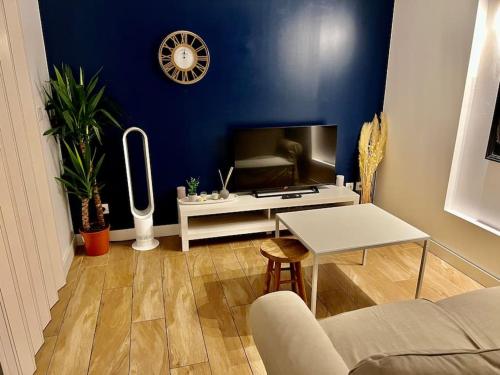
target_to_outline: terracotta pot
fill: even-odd
[[[105,254],[109,251],[109,224],[106,228],[100,231],[86,232],[80,230],[80,233],[83,239],[86,252],[87,256],[97,256]]]

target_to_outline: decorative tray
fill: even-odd
[[[232,202],[238,199],[236,194],[230,194],[228,198],[226,199],[218,198],[220,199],[215,200],[209,197],[208,196],[206,200],[202,200],[198,197],[199,200],[193,202],[189,201],[188,202],[188,197],[186,197],[182,199],[178,199],[179,204],[186,205],[197,205],[212,204],[223,203]]]

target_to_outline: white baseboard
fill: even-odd
[[[120,241],[135,240],[135,228],[127,228],[129,229],[111,230],[110,233],[110,241]],[[179,228],[178,224],[171,224],[169,225],[161,225],[153,227],[154,235],[156,237],[171,236],[179,234]],[[84,245],[80,234],[76,236],[77,245]]]
[[[130,229],[112,230],[110,232],[110,241],[122,241],[131,240],[135,239],[135,228],[128,228]],[[179,234],[179,228],[178,224],[171,224],[169,225],[161,225],[153,227],[154,235],[156,237],[171,236]]]
[[[441,259],[448,263],[485,287],[500,286],[500,280],[492,274],[469,261],[460,255],[449,249],[443,245],[431,240],[429,243],[429,251]]]

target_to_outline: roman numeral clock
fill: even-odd
[[[203,78],[208,70],[210,59],[209,51],[205,43],[201,37],[191,31],[180,30],[171,33],[164,38],[159,48],[158,57],[160,65],[166,76],[175,82],[182,84],[194,84]]]

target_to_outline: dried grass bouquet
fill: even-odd
[[[368,203],[372,201],[372,193],[375,173],[384,156],[387,140],[387,131],[388,125],[386,117],[384,113],[380,113],[380,120],[376,113],[372,122],[364,122],[360,135],[358,149],[359,147],[359,163],[361,182],[362,186],[361,203]]]

